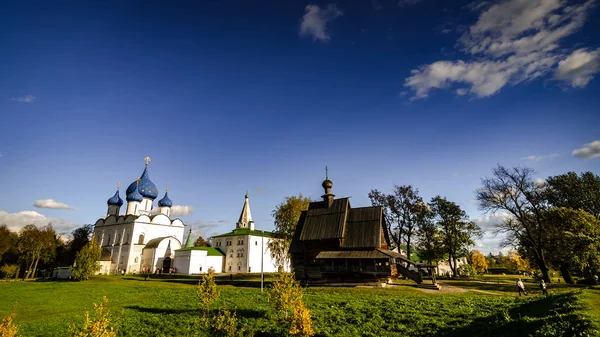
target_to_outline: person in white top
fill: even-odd
[[[521,292],[522,293],[526,295],[527,295],[527,293],[525,289],[524,285],[521,279],[519,278],[516,284],[518,289],[519,296],[521,296]]]

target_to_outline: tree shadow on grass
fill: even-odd
[[[138,305],[132,306],[124,306],[124,308],[134,310],[140,312],[158,314],[180,314],[184,313],[201,316],[202,314],[201,310],[196,308],[185,308],[187,309],[179,308],[158,308],[142,307]]]
[[[486,317],[478,318],[466,326],[458,328],[450,328],[437,332],[438,336],[454,337],[463,336],[535,336],[539,335],[564,336],[577,336],[591,328],[589,321],[584,320],[573,311],[578,307],[576,294],[571,293],[548,296],[531,301],[524,302],[523,304],[498,314]]]

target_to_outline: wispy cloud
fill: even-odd
[[[221,219],[223,220],[218,220],[218,223],[229,223],[229,220],[227,219]]]
[[[171,216],[186,216],[194,212],[194,208],[192,206],[178,205],[173,205],[171,208]]]
[[[24,95],[26,96],[14,97],[11,99],[14,101],[25,103],[31,103],[35,101],[36,99],[36,97],[32,95]]]
[[[510,0],[487,6],[471,6],[471,9],[480,13],[478,20],[458,39],[457,44],[473,60],[442,60],[413,69],[403,84],[414,92],[411,100],[427,98],[432,90],[450,88],[456,84],[463,84],[473,97],[487,97],[498,93],[503,87],[533,80],[546,75],[556,70],[554,78],[568,83],[574,87],[584,87],[598,70],[598,50],[579,49],[570,54],[560,43],[565,39],[580,30],[595,4],[595,0],[588,0],[578,5],[571,5],[565,0]],[[466,93],[462,90],[455,92],[459,95]]]
[[[554,153],[555,154],[545,155],[532,155],[520,158],[521,160],[530,161],[541,161],[547,159],[555,158],[559,156],[558,154]]]
[[[574,88],[585,87],[594,77],[596,73],[600,72],[600,48],[593,51],[583,48],[575,51],[565,59],[559,62],[554,77],[555,79],[565,81]]]
[[[312,36],[315,41],[326,42],[330,40],[330,35],[327,29],[327,24],[344,14],[335,4],[329,4],[326,8],[322,8],[317,5],[307,5],[305,8],[305,13],[300,23],[299,36]]]
[[[585,144],[582,148],[576,149],[572,151],[572,155],[578,158],[586,159],[597,158],[595,157],[600,157],[600,140],[595,140],[595,141]]]
[[[55,200],[51,199],[45,199],[43,200],[37,200],[33,205],[33,206],[38,208],[59,209],[64,209],[73,210],[74,208],[64,203],[56,202]]]

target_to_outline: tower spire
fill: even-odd
[[[248,192],[247,190],[245,197],[245,199],[243,207],[238,221],[236,224],[236,228],[248,228],[252,230],[254,229],[254,223],[252,219],[249,203],[249,197]]]
[[[192,229],[190,225],[189,233],[185,244],[185,248],[191,248],[195,245],[193,245],[192,233]]]

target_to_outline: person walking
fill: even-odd
[[[540,281],[540,288],[542,292],[542,295],[548,295],[547,288],[547,287],[544,280],[542,278]]]
[[[523,283],[521,279],[522,278],[519,278],[516,284],[518,289],[519,296],[521,296],[521,293],[525,294],[526,296],[528,295],[526,291]]]

